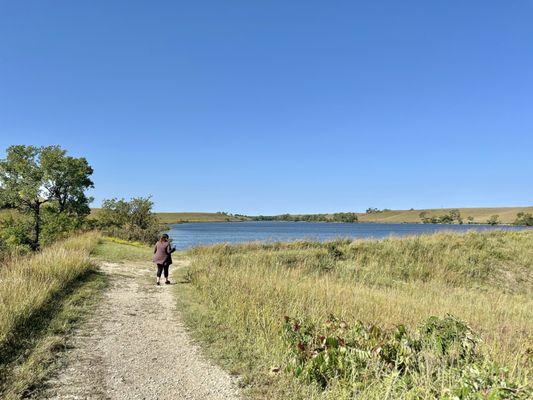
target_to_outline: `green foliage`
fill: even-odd
[[[487,220],[487,224],[491,225],[495,225],[500,224],[500,222],[499,215],[493,215]]]
[[[420,213],[419,216],[422,222],[422,223],[443,224],[450,224],[454,223],[463,224],[463,220],[460,213],[459,209],[452,209],[446,214],[439,216],[430,216],[428,212],[425,211]]]
[[[263,216],[263,215],[252,217],[247,217],[256,221],[284,221],[317,222],[336,222],[351,223],[358,222],[358,217],[356,213],[348,212],[343,213],[325,214],[306,214],[298,215],[286,214],[271,216]]]
[[[70,234],[75,231],[84,228],[86,224],[84,217],[62,211],[61,213],[58,208],[50,206],[51,207],[43,207],[42,214],[42,227],[41,238],[42,245],[49,245],[57,240],[66,238]]]
[[[449,315],[443,318],[431,316],[416,331],[410,332],[405,326],[400,325],[390,332],[375,325],[366,325],[359,321],[350,326],[332,315],[326,322],[319,326],[305,320],[286,317],[282,335],[287,345],[287,355],[286,370],[300,378],[316,384],[322,389],[326,389],[333,384],[350,387],[354,396],[374,381],[383,381],[392,376],[397,380],[396,384],[408,391],[416,391],[417,383],[422,376],[432,375],[437,382],[444,377],[453,377],[452,386],[447,389],[451,398],[471,399],[484,398],[526,399],[529,392],[517,382],[506,381],[506,370],[489,362],[478,352],[477,347],[480,340],[468,325],[453,316]],[[440,393],[434,392],[436,398]],[[493,397],[485,397],[488,393]]]
[[[515,221],[514,222],[515,226],[516,225],[533,226],[533,215],[529,213],[519,212],[521,213],[518,213]]]
[[[0,206],[8,206],[16,209],[23,215],[30,217],[32,222],[31,233],[31,249],[39,249],[42,240],[43,220],[42,210],[44,205],[53,209],[59,214],[73,218],[82,218],[89,214],[90,210],[88,205],[91,199],[85,196],[85,191],[94,185],[89,178],[93,171],[87,162],[85,158],[74,158],[66,155],[66,151],[57,146],[37,147],[33,146],[18,145],[7,148],[5,159],[0,160]],[[50,228],[48,232],[58,232],[58,226]]]
[[[462,224],[463,222],[459,209],[452,209],[451,211],[450,209],[449,215],[452,220],[452,222],[455,221],[457,221],[457,223]]]
[[[10,215],[0,221],[0,259],[2,255],[7,255],[11,253],[22,254],[29,252],[31,249],[32,241],[29,232],[31,232],[31,220],[26,217],[20,217],[16,218]]]
[[[127,201],[124,199],[109,199],[103,201],[101,210],[98,216],[99,225],[108,235],[117,237],[131,241],[139,241],[147,243],[152,243],[157,241],[160,231],[159,223],[156,216],[152,211],[153,203],[150,198],[137,197]]]

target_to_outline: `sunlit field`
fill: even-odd
[[[461,234],[443,233],[401,239],[346,241],[323,243],[306,242],[266,244],[222,245],[189,250],[192,263],[180,278],[187,283],[178,288],[181,306],[186,310],[187,319],[199,338],[209,343],[208,351],[234,372],[243,376],[242,383],[252,396],[260,398],[330,399],[467,398],[529,398],[532,370],[531,359],[533,331],[533,231],[495,232]]]

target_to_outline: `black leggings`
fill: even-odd
[[[169,265],[167,264],[157,264],[157,276],[158,278],[161,277],[162,272],[164,271],[164,277],[168,279],[169,271]]]

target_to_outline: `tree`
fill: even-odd
[[[518,225],[533,226],[533,215],[529,213],[519,212],[513,224]]]
[[[20,212],[31,217],[32,225],[32,233],[31,248],[36,251],[40,246],[42,223],[42,208],[45,204],[56,209],[58,213],[68,213],[81,217],[85,216],[90,212],[89,205],[90,199],[84,194],[87,189],[93,187],[93,182],[89,179],[93,171],[87,162],[85,158],[74,158],[66,155],[66,151],[57,146],[40,147],[20,145],[8,147],[5,159],[0,160],[0,204],[9,205],[16,209]]]
[[[473,224],[474,222],[474,217],[472,216],[468,216],[467,218],[468,224]]]
[[[491,225],[496,225],[500,223],[499,216],[500,215],[492,215],[487,221],[488,224]]]
[[[461,217],[460,210],[458,209],[452,209],[451,211],[450,209],[449,215],[453,221],[451,222],[456,221],[460,224],[464,223]]]
[[[101,210],[98,215],[98,219],[101,227],[111,235],[121,237],[127,240],[136,240],[151,243],[157,240],[160,229],[159,222],[156,216],[152,211],[153,203],[149,197],[137,197],[127,201],[124,199],[109,199],[103,201]]]
[[[419,213],[419,216],[422,221],[422,223],[431,223],[431,221],[429,217],[429,215],[427,211],[423,211]]]

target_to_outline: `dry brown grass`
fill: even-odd
[[[43,377],[53,356],[55,346],[59,346],[75,321],[86,309],[88,304],[105,282],[95,274],[95,267],[88,256],[99,242],[100,235],[96,233],[86,233],[55,244],[33,255],[15,257],[2,264],[0,270],[0,394],[6,398],[17,398],[23,395],[32,384]]]

